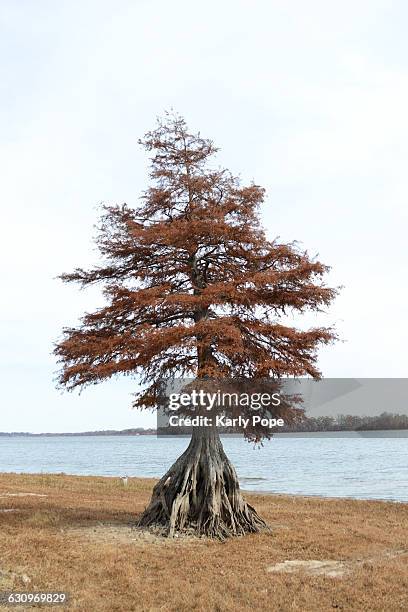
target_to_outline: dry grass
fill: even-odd
[[[118,478],[76,477],[61,475],[27,475],[1,474],[0,479],[0,511],[0,532],[0,591],[8,589],[39,591],[67,590],[71,596],[69,610],[119,612],[158,610],[179,612],[259,610],[315,612],[321,610],[391,611],[408,609],[408,505],[378,502],[253,495],[247,496],[272,527],[271,533],[230,540],[222,544],[192,537],[184,537],[168,540],[157,534],[138,532],[131,528],[132,522],[148,501],[153,481],[146,479],[130,479],[126,489]],[[285,561],[304,561],[308,560],[341,562],[337,564],[284,564]],[[329,573],[325,568],[339,567],[342,571]]]

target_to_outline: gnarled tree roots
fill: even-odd
[[[149,527],[156,526],[165,527],[170,538],[178,531],[191,530],[197,534],[220,539],[252,533],[267,529],[266,523],[259,517],[254,508],[243,499],[235,470],[225,453],[217,431],[210,427],[194,428],[189,446],[157,484],[154,488],[150,503],[138,520],[137,527]]]

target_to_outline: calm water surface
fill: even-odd
[[[223,437],[224,448],[236,467],[242,488],[247,490],[335,497],[349,497],[365,499],[380,499],[408,502],[408,432],[393,432],[393,437],[366,435],[362,436],[350,431],[335,435],[288,436],[282,435],[276,436],[262,447],[255,449],[241,438]],[[0,472],[45,473],[60,473],[85,475],[130,476],[160,477],[188,445],[188,438],[157,438],[153,436],[87,436],[59,437],[0,437]]]

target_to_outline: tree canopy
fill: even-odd
[[[66,282],[77,282],[83,287],[97,283],[102,285],[106,304],[94,312],[85,314],[79,326],[64,329],[62,339],[54,348],[61,365],[60,383],[70,389],[97,383],[118,374],[140,374],[145,385],[143,391],[136,395],[135,407],[155,406],[158,380],[174,376],[250,378],[293,376],[320,376],[316,361],[318,346],[335,340],[334,329],[321,327],[305,330],[281,324],[280,317],[291,311],[319,310],[330,304],[337,292],[324,284],[327,267],[294,244],[268,239],[261,225],[259,208],[265,197],[265,190],[254,183],[244,187],[228,170],[215,167],[211,162],[217,150],[212,141],[190,132],[183,118],[167,113],[153,131],[148,132],[140,143],[152,154],[150,173],[151,184],[144,193],[138,206],[120,205],[104,205],[96,241],[102,260],[97,266],[89,270],[79,269],[60,277]]]

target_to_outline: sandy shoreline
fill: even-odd
[[[298,498],[322,500],[333,500],[356,501],[381,503],[404,504],[408,504],[408,501],[404,501],[391,499],[385,499],[339,496],[328,496],[299,493],[282,493],[270,490],[260,491],[245,488],[241,486],[241,490],[244,495],[255,496],[270,496],[279,497]],[[116,480],[122,484],[121,476],[109,476],[70,474],[63,472],[53,473],[43,472],[45,473],[9,472],[0,472],[0,478],[4,476],[18,476],[47,477],[62,476],[76,478],[104,478]],[[156,482],[159,478],[152,478],[140,476],[129,476],[128,480],[151,482]]]
[[[271,528],[271,532],[230,539],[224,543],[184,535],[170,540],[157,533],[134,530],[135,519],[148,502],[155,479],[129,478],[126,488],[119,478],[36,474],[0,474],[0,590],[64,590],[70,593],[72,610],[115,612],[161,610],[179,612],[218,610],[225,612],[251,609],[308,612],[333,609],[362,611],[406,610],[407,606],[408,572],[408,504],[402,503],[245,492],[246,496]]]
[[[294,493],[281,493],[273,491],[257,491],[244,489],[241,487],[242,492],[245,496],[247,494],[251,496],[270,496],[279,497],[298,498],[323,500],[334,500],[355,501],[379,503],[404,504],[408,504],[408,501],[388,499],[361,498],[353,497],[327,496],[315,495],[310,495]]]

